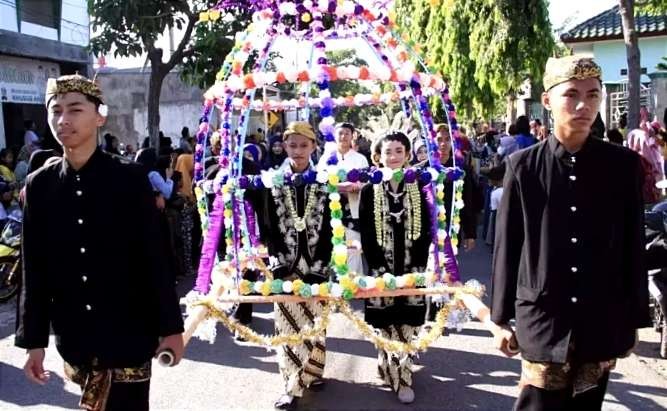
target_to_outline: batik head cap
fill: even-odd
[[[297,134],[301,135],[316,142],[316,137],[312,127],[308,122],[300,121],[295,121],[290,123],[289,123],[283,135],[283,141],[287,139],[290,135]]]
[[[55,78],[49,78],[47,82],[45,101],[47,106],[52,98],[58,95],[73,92],[77,92],[97,99],[102,103],[103,101],[101,89],[99,87],[94,81],[78,74],[71,75],[66,75]]]
[[[547,62],[543,82],[545,92],[557,85],[570,80],[583,80],[591,78],[595,78],[601,81],[602,75],[602,71],[599,65],[594,61],[592,57],[583,55],[573,55],[560,58],[550,58]]]

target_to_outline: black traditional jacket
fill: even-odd
[[[517,336],[523,358],[531,361],[566,362],[569,344],[574,341],[574,359],[582,361],[601,361],[619,357],[633,346],[636,329],[649,325],[647,278],[643,263],[643,220],[642,175],[639,156],[632,151],[589,137],[578,153],[568,153],[555,137],[551,136],[548,140],[511,155],[507,161],[503,196],[497,214],[493,271],[491,316],[494,323],[505,324],[515,317]]]
[[[145,172],[140,166],[124,164],[98,149],[81,169],[75,171],[64,158],[51,161],[27,178],[23,228],[23,279],[17,323],[16,345],[25,348],[42,348],[48,345],[50,325],[55,335],[57,348],[66,361],[75,365],[90,365],[94,357],[102,368],[132,367],[145,363],[155,354],[159,337],[183,332],[182,315],[168,268],[157,211],[152,190]]]
[[[299,278],[308,283],[320,283],[329,279],[329,265],[333,249],[331,219],[329,207],[329,200],[326,185],[316,183],[301,185],[297,187],[275,187],[264,190],[263,205],[257,212],[259,218],[261,238],[268,250],[268,254],[272,257],[270,267],[274,273],[274,278],[291,279]],[[298,217],[305,217],[306,227],[301,231],[297,231],[294,219],[290,212],[286,196],[290,196]],[[313,203],[308,214],[304,216],[304,212],[312,190],[313,196]],[[308,267],[307,273],[298,268],[300,259],[304,259]]]
[[[361,190],[360,209],[360,228],[362,248],[369,267],[369,275],[381,276],[385,273],[400,275],[413,272],[424,272],[427,265],[431,240],[431,218],[424,194],[420,187],[414,184],[418,194],[416,201],[418,207],[420,232],[416,238],[410,239],[407,234],[411,227],[408,223],[408,215],[411,202],[406,184],[400,183],[396,192],[391,191],[386,181],[380,185],[368,184]],[[366,300],[365,317],[368,322],[376,327],[385,328],[390,325],[406,324],[416,326],[423,324],[426,310],[423,297],[398,297],[396,298],[377,298]],[[378,241],[376,225],[376,217],[382,218],[384,213],[384,219],[380,221],[383,233],[383,241]],[[375,207],[381,205],[376,200],[376,189],[384,200],[386,206],[383,213]]]

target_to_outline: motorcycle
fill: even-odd
[[[660,356],[667,359],[667,321],[665,314],[667,307],[667,211],[666,204],[657,205],[652,211],[645,212],[645,230],[647,243],[646,248],[646,261],[649,279],[649,306],[654,328],[660,335]]]
[[[8,302],[18,291],[21,274],[21,241],[22,215],[20,210],[15,210],[9,215],[0,235],[0,303]]]

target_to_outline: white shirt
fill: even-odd
[[[345,170],[345,171],[349,171],[353,169],[360,169],[367,168],[369,165],[366,157],[363,155],[351,149],[344,155],[339,152],[336,152],[336,156],[338,160],[336,166]],[[347,197],[349,202],[351,217],[355,219],[359,219],[359,209],[360,193],[347,193]],[[316,169],[322,170],[328,166],[328,161],[331,157],[331,152],[324,154],[321,158]]]
[[[503,191],[503,187],[497,187],[492,191],[490,199],[490,209],[495,212],[498,208],[502,198]]]

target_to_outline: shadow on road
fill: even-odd
[[[623,381],[621,375],[617,373],[612,373],[607,392],[617,399],[612,401],[607,395],[606,404],[622,404],[632,410],[663,410],[663,407],[652,399],[646,396],[651,395],[657,397],[667,398],[667,388],[654,387],[628,383]]]
[[[22,369],[4,363],[0,363],[0,398],[4,402],[24,407],[46,404],[68,408],[77,408],[80,397],[64,390],[64,380],[56,374],[52,373],[49,381],[43,386],[31,383],[27,381]],[[22,385],[30,385],[30,387],[24,387],[20,389],[15,388]],[[44,402],[39,400],[46,400],[49,402]]]

